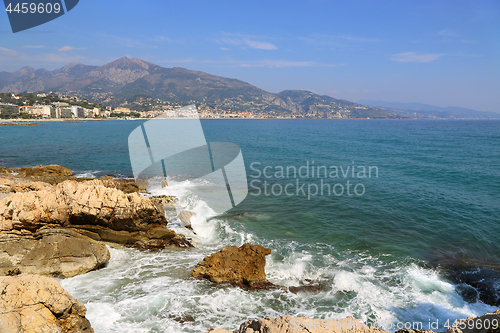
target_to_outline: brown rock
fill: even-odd
[[[146,230],[155,226],[164,226],[167,222],[163,213],[148,198],[140,197],[137,193],[125,194],[121,191],[113,188],[108,188],[94,180],[89,182],[66,181],[56,186],[38,191],[33,191],[25,193],[16,193],[7,198],[0,200],[0,231],[4,231],[24,229],[34,231],[47,224],[55,224],[63,226],[78,225],[100,225],[115,230],[137,231]]]
[[[73,172],[69,169],[58,165],[49,165],[47,166],[41,165],[33,167],[25,167],[17,169],[17,171],[21,177],[38,177],[49,176],[53,177],[60,176],[72,176]]]
[[[15,277],[0,277],[0,332],[5,333],[51,332],[72,333],[93,333],[90,323],[85,317],[86,309],[84,305],[64,290],[56,280],[47,277],[23,274]]]
[[[13,186],[12,189],[13,192],[22,192],[39,191],[52,188],[52,187],[53,186],[48,183],[42,182],[30,182],[26,183],[19,183]]]
[[[204,258],[202,262],[198,263],[191,273],[190,277],[207,279],[216,283],[232,283],[243,287],[258,288],[272,287],[273,285],[267,281],[265,273],[265,256],[271,253],[271,250],[258,245],[253,245],[246,243],[240,247],[230,246],[224,248],[218,252]]]
[[[240,325],[239,329],[233,331],[233,333],[388,333],[384,331],[373,329],[361,323],[351,316],[337,321],[320,319],[314,319],[302,317],[296,317],[284,316],[277,318],[251,319],[245,322]],[[222,328],[217,330],[207,331],[207,333],[232,333]]]
[[[187,238],[182,235],[176,235],[178,236],[168,239],[152,239],[145,241],[140,241],[135,243],[131,245],[127,245],[127,247],[142,250],[157,251],[165,249],[171,247],[185,248],[194,247],[192,243]]]
[[[150,197],[151,201],[152,201],[156,204],[160,205],[164,207],[171,206],[175,206],[177,200],[175,197],[171,196],[163,195],[159,195],[161,196],[154,196]]]
[[[99,268],[106,264],[110,259],[110,255],[108,250],[104,244],[93,242],[83,238],[72,230],[56,228],[45,228],[32,235],[23,235],[19,233],[14,233],[8,234],[4,233],[0,234],[0,275],[9,275],[23,273],[37,274],[62,277],[70,277],[88,272]]]
[[[0,178],[0,193],[7,193],[12,191],[12,187],[14,186],[14,182],[10,179],[4,178]]]
[[[140,178],[135,180],[136,185],[139,187],[139,191],[144,193],[147,192],[147,188],[149,185],[149,181],[145,179],[140,179]]]

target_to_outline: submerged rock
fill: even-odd
[[[459,293],[465,301],[472,303],[476,302],[479,300],[489,305],[496,306],[500,306],[500,272],[487,268],[452,267],[446,268],[446,274],[449,279],[458,284],[456,288],[457,293]]]
[[[232,246],[228,246],[217,252],[205,258],[202,262],[198,263],[191,273],[190,277],[207,279],[216,283],[229,283],[244,287],[248,287],[253,289],[273,287],[275,286],[267,280],[265,273],[265,256],[270,254],[271,250],[259,245],[253,245],[246,243],[240,247]]]
[[[86,309],[84,305],[64,290],[56,280],[46,277],[35,275],[27,275],[23,274],[15,277],[0,277],[0,333],[46,332],[77,333],[93,333],[90,323],[85,317]]]

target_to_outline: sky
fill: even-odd
[[[25,66],[53,70],[72,62],[101,66],[123,56],[140,58],[165,67],[182,67],[241,80],[273,93],[288,89],[302,89],[356,102],[363,99],[397,102],[417,102],[441,106],[457,106],[479,110],[500,112],[500,0],[399,1],[346,1],[312,0],[222,1],[82,0],[73,10],[50,22],[22,32],[12,33],[6,12],[0,13],[0,71],[15,71]]]

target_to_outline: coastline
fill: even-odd
[[[242,329],[245,327],[259,328],[253,332],[295,332],[297,327],[297,323],[303,322],[305,326],[306,324],[311,323],[313,329],[318,325],[322,324],[323,326],[317,326],[321,329],[316,331],[310,329],[310,332],[338,332],[336,329],[330,330],[331,326],[332,320],[327,320],[329,326],[325,326],[325,319],[315,319],[300,317],[302,318],[294,317],[287,317],[287,319],[279,318],[275,320],[267,319],[254,320],[250,318],[243,324],[241,324],[240,329],[232,332],[248,332]],[[15,183],[11,186],[17,186],[17,191],[28,191],[27,193],[34,191],[39,191],[44,189],[33,187],[36,186],[47,186],[42,184],[35,185],[33,177],[13,176],[11,170],[7,170],[12,175],[7,175],[7,177],[3,177],[3,179],[16,179]],[[486,331],[483,329],[479,329],[479,324],[475,324],[477,329],[469,330],[458,330],[454,327],[446,331],[450,333],[458,333],[462,332],[467,333],[490,333],[490,331]],[[104,235],[99,230],[94,228],[87,228],[84,234],[83,234],[87,240],[96,241],[94,234]],[[307,286],[303,286],[301,290],[295,291],[306,295],[309,293],[315,294],[322,293],[321,289],[314,288],[308,289]],[[180,252],[173,250],[166,249],[165,255],[170,255],[174,251],[180,256],[188,255],[188,252]],[[367,331],[368,327],[363,326],[360,328],[358,327],[354,330],[349,330],[352,332],[370,332],[372,331]],[[279,331],[275,329],[276,325],[284,325],[288,325],[286,331]],[[223,288],[239,288],[242,286],[237,283],[233,285],[227,285]],[[123,248],[123,246],[117,246],[109,243],[109,239],[103,243],[112,246],[118,249]],[[226,330],[218,329],[211,332],[225,333],[230,332]],[[181,318],[190,318],[188,314],[180,317],[180,322],[185,321]],[[93,186],[101,186],[101,183],[92,181]],[[64,285],[63,286],[71,280],[65,279],[60,282]],[[213,288],[219,288],[214,285],[207,285],[206,287],[210,289]],[[154,255],[146,252],[144,254],[144,258]],[[500,312],[495,313],[495,318],[500,318]],[[91,274],[91,272],[87,273],[84,272],[84,275],[80,275],[81,278],[84,278],[86,274]],[[281,313],[281,315],[295,315],[292,313],[288,313]],[[272,288],[268,291],[261,291],[267,293],[273,293]],[[225,269],[216,269],[216,271],[225,271]],[[475,322],[482,321],[484,319],[476,319]],[[116,240],[117,234],[115,234],[112,239]],[[99,270],[93,271],[94,273],[99,272]],[[84,184],[87,180],[82,180]],[[28,186],[23,184],[33,184]],[[396,330],[387,330],[393,332]],[[291,293],[292,289],[293,288],[289,288]],[[48,181],[48,178],[43,179]],[[20,169],[15,171],[22,171]],[[64,179],[62,177],[59,181]],[[79,229],[72,229],[77,231]],[[99,241],[105,241],[103,239]],[[204,276],[206,273],[202,273]],[[491,319],[491,316],[487,317]],[[206,330],[209,327],[205,327]],[[47,177],[47,175],[42,176]],[[0,200],[1,205],[2,200]]]

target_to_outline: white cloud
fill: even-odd
[[[265,36],[261,36],[247,35],[238,34],[222,33],[224,37],[215,42],[222,44],[237,45],[243,48],[249,47],[250,48],[264,50],[276,50],[279,48],[274,44],[265,40],[269,40],[270,38]]]
[[[65,46],[63,47],[59,49],[58,48],[58,52],[66,52],[73,51],[74,49],[73,47],[69,46]]]
[[[415,52],[406,52],[397,54],[391,56],[390,60],[402,63],[428,63],[436,60],[445,55],[446,54],[419,54]]]
[[[153,39],[154,41],[159,42],[174,42],[174,40],[166,36],[155,36]]]
[[[232,45],[238,45],[244,47],[248,47],[256,49],[267,50],[276,50],[277,48],[274,44],[267,42],[266,42],[255,40],[244,38],[224,38],[220,40],[217,42]]]
[[[273,44],[268,42],[256,41],[254,40],[244,39],[243,42],[250,47],[255,49],[268,50],[275,50],[278,48]]]
[[[20,55],[17,52],[11,49],[0,47],[0,54],[1,56],[11,58],[17,57]]]

